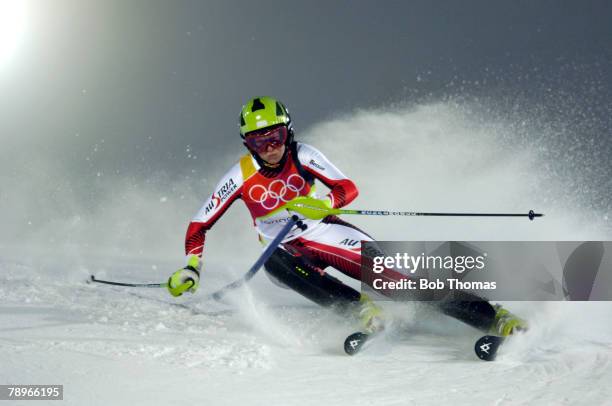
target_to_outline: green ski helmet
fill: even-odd
[[[293,138],[293,131],[291,119],[289,112],[282,102],[270,97],[264,96],[262,97],[256,97],[248,101],[242,108],[239,119],[240,134],[243,139],[247,133],[281,124],[286,125],[289,133],[288,140],[289,144]]]

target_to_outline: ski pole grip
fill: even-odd
[[[190,289],[194,286],[195,282],[192,278],[188,278],[186,281],[175,290],[176,295],[174,296],[180,296],[186,291]]]

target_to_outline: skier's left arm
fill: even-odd
[[[346,206],[358,196],[358,190],[354,182],[347,177],[317,149],[307,144],[299,143],[297,147],[298,154],[298,158],[303,168],[328,187],[331,190],[327,197],[332,208],[340,208]]]

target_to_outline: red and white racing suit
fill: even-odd
[[[275,237],[294,213],[281,210],[273,211],[298,196],[316,197],[314,181],[319,180],[331,190],[327,195],[334,208],[344,207],[359,195],[356,186],[318,150],[306,144],[297,143],[288,148],[287,155],[280,167],[273,170],[262,168],[250,154],[245,155],[237,164],[232,167],[217,185],[214,192],[190,223],[186,234],[185,249],[187,256],[195,255],[202,256],[206,233],[237,199],[242,199],[250,212],[263,243],[267,243]],[[326,277],[322,270],[330,266],[355,279],[362,280],[361,269],[361,241],[374,241],[367,234],[335,216],[329,216],[321,220],[300,219],[308,226],[304,231],[296,227],[282,242],[283,248],[293,257],[301,256],[309,267],[314,267],[329,286],[332,279]],[[440,311],[486,332],[495,321],[495,311],[487,301],[470,293],[456,292],[454,296],[436,304]],[[333,296],[347,298],[351,301],[361,299],[360,293],[338,282],[317,299],[317,294],[301,293],[320,304]],[[393,269],[386,268],[379,276],[388,280],[399,280],[405,276]],[[394,299],[396,292],[391,290],[378,290],[385,295]],[[372,275],[364,275],[365,280]]]
[[[250,212],[262,240],[265,244],[274,238],[293,213],[282,210],[272,214],[275,209],[298,196],[307,196],[316,197],[314,179],[318,180],[331,190],[326,196],[331,200],[332,207],[339,208],[348,204],[358,196],[358,190],[354,183],[349,179],[319,151],[310,145],[297,143],[295,148],[288,148],[287,157],[282,167],[273,171],[261,167],[250,154],[246,155],[226,173],[190,224],[186,233],[185,250],[187,256],[194,255],[202,256],[206,233],[237,199],[242,199]],[[294,254],[304,256],[311,263],[322,269],[328,266],[332,266],[350,277],[361,280],[360,262],[361,241],[372,241],[372,238],[360,230],[334,216],[329,216],[322,220],[311,220],[300,217],[307,226],[306,230],[295,228],[283,241],[283,247]]]

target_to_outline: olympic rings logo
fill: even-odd
[[[286,180],[278,179],[270,183],[267,188],[265,186],[258,184],[252,186],[249,191],[249,195],[250,199],[259,204],[267,210],[271,210],[277,207],[280,202],[288,202],[298,196],[299,196],[299,192],[303,190],[306,184],[305,180],[300,175],[292,174]]]

